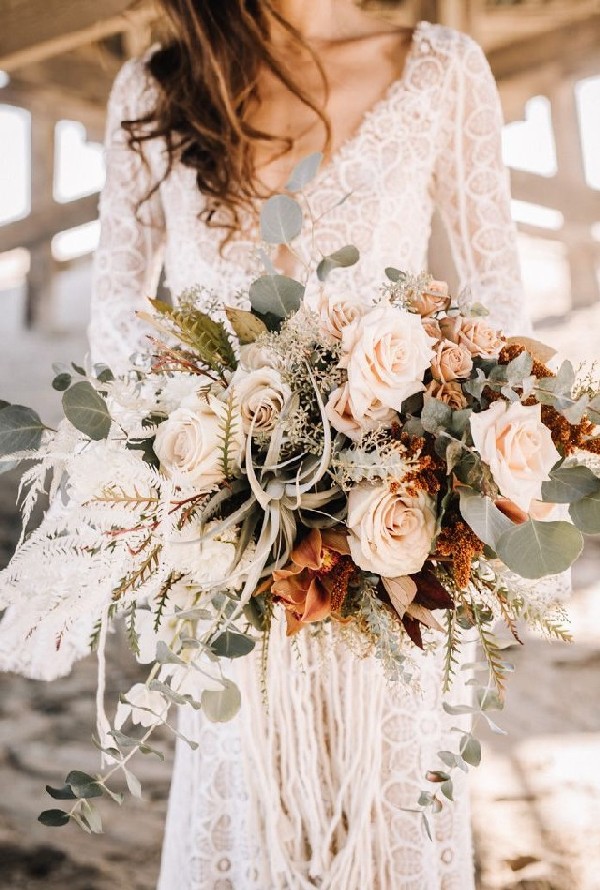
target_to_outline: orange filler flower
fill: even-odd
[[[290,562],[286,568],[274,571],[271,589],[277,601],[281,602],[287,610],[287,636],[297,633],[305,624],[321,621],[340,609],[347,594],[349,582],[356,569],[351,557],[345,533],[334,529],[322,529],[313,528],[291,553]]]

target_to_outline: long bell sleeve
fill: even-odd
[[[490,320],[508,333],[527,333],[530,329],[522,286],[515,225],[511,217],[510,182],[502,157],[501,139],[503,120],[498,90],[489,65],[480,47],[467,35],[460,35],[460,44],[451,61],[442,98],[438,147],[434,176],[434,200],[447,232],[461,287],[470,289],[474,298],[484,304],[490,313]]]
[[[144,347],[147,330],[136,314],[137,310],[148,308],[146,298],[155,295],[160,273],[165,235],[164,215],[159,190],[148,196],[161,176],[146,142],[143,156],[129,147],[126,134],[121,125],[124,120],[137,119],[152,107],[154,91],[142,59],[125,63],[116,79],[109,99],[106,132],[106,182],[100,198],[100,241],[94,259],[90,325],[88,331],[93,362],[106,362],[116,374],[126,368],[130,355]]]

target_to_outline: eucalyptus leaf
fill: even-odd
[[[293,192],[300,191],[304,188],[315,178],[323,159],[323,152],[316,152],[309,155],[297,164],[294,168],[288,181],[285,186],[286,190]]]
[[[478,767],[480,765],[482,756],[481,747],[481,743],[471,735],[466,735],[461,739],[460,746],[460,752],[462,757],[465,762],[474,767]]]
[[[72,818],[68,813],[59,809],[51,809],[42,812],[38,817],[38,821],[44,825],[50,827],[61,827],[68,824]]]
[[[449,801],[454,801],[453,792],[453,786],[452,779],[442,783],[440,790]]]
[[[52,387],[57,391],[63,392],[69,388],[71,384],[72,380],[72,375],[69,373],[61,373],[56,376],[52,381]]]
[[[262,334],[267,333],[267,328],[263,321],[251,312],[228,307],[225,311],[227,317],[241,345],[252,344]]]
[[[573,523],[584,533],[590,535],[595,535],[600,534],[600,491],[597,491],[592,494],[570,505],[569,512]]]
[[[237,686],[231,680],[224,680],[225,688],[221,691],[217,691],[207,690],[203,691],[201,700],[203,712],[208,720],[214,723],[223,723],[228,722],[236,716],[241,706],[241,695]]]
[[[452,411],[451,424],[451,431],[457,435],[462,435],[465,431],[468,425],[472,413],[472,409],[466,408]]]
[[[88,381],[79,381],[64,393],[62,400],[63,409],[66,417],[72,423],[74,427],[94,441],[100,441],[108,436],[111,426],[111,417],[104,399]]]
[[[446,702],[443,702],[442,706],[445,712],[451,715],[456,716],[461,715],[472,714],[475,710],[472,706],[468,705],[455,705],[457,706],[450,705]]]
[[[528,352],[524,351],[519,355],[509,362],[505,369],[506,379],[513,384],[518,384],[531,375],[533,364],[533,360],[531,356]]]
[[[170,649],[164,641],[159,640],[156,649],[156,660],[161,664],[168,664],[185,665],[186,663]]]
[[[69,773],[65,780],[65,785],[71,787],[76,797],[85,799],[99,797],[103,795],[103,789],[94,778],[85,772],[74,770]]]
[[[399,270],[392,267],[386,267],[385,273],[389,280],[395,283],[400,281],[405,278],[405,274]]]
[[[246,635],[227,630],[214,640],[211,646],[211,651],[219,657],[232,658],[232,659],[242,657],[248,654],[254,649],[256,644],[254,640]]]
[[[31,409],[20,405],[9,405],[0,411],[0,457],[22,451],[37,450],[40,445],[43,432],[46,428],[37,413]]]
[[[296,200],[285,195],[275,195],[266,201],[262,208],[260,217],[261,227],[261,238],[269,244],[280,244],[289,243],[300,234],[303,222],[302,209]]]
[[[360,254],[357,248],[353,245],[346,245],[346,246],[323,258],[317,268],[317,275],[320,281],[324,282],[332,271],[338,268],[346,268],[354,265],[360,260]]]
[[[542,497],[545,502],[552,503],[574,503],[600,490],[600,479],[589,468],[582,466],[563,467],[559,466],[550,472],[550,481],[542,483]]]
[[[496,549],[498,556],[510,570],[527,579],[536,579],[566,571],[580,555],[583,547],[583,538],[580,531],[568,522],[556,521],[543,522],[531,519],[521,525],[515,526],[500,537]]]
[[[129,770],[123,767],[123,771],[128,788],[133,797],[138,799],[142,799],[142,787],[138,778]]]
[[[474,489],[464,486],[459,487],[460,511],[463,518],[475,533],[483,542],[496,549],[498,542],[503,534],[513,528],[513,523],[495,505],[492,500]]]
[[[248,293],[253,309],[262,315],[274,315],[279,318],[283,318],[298,310],[301,304],[305,289],[301,283],[289,277],[277,274],[262,276],[253,282]]]
[[[77,798],[70,785],[66,785],[59,789],[46,785],[46,791],[50,797],[56,800],[74,800]]]
[[[451,427],[452,415],[452,411],[450,407],[441,401],[430,396],[426,396],[424,402],[420,420],[423,427],[429,433],[435,434],[442,430],[446,430]]]

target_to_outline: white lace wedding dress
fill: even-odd
[[[304,631],[299,637],[299,658],[279,630],[273,634],[268,677],[269,711],[261,699],[258,665],[246,660],[232,666],[244,697],[243,713],[230,724],[215,726],[187,708],[179,717],[182,733],[199,741],[198,751],[178,743],[159,888],[163,890],[301,890],[318,887],[330,890],[470,890],[474,886],[467,787],[459,788],[456,802],[435,818],[433,842],[426,839],[414,809],[427,767],[439,768],[436,751],[457,748],[456,718],[447,717],[441,706],[439,659],[419,656],[422,693],[400,696],[391,693],[374,658],[361,660],[345,651],[329,633],[319,639]],[[316,217],[327,211],[317,226],[317,244],[324,254],[351,242],[359,247],[363,259],[356,267],[336,273],[340,286],[352,288],[369,301],[386,265],[420,272],[426,265],[432,211],[437,206],[446,225],[461,283],[490,308],[492,320],[510,331],[526,326],[506,173],[500,158],[501,116],[496,86],[481,50],[469,37],[437,25],[419,24],[404,72],[322,170],[307,191]],[[91,340],[94,359],[119,370],[133,351],[144,345],[144,328],[134,315],[155,288],[164,257],[167,284],[175,298],[184,288],[200,283],[234,304],[244,306],[244,289],[261,267],[251,230],[219,252],[219,233],[206,228],[197,218],[203,202],[192,171],[178,165],[148,203],[138,204],[162,174],[164,155],[160,143],[146,144],[146,165],[127,148],[120,121],[139,117],[153,102],[153,88],[142,61],[127,62],[116,82],[109,105],[106,184],[101,201],[102,236],[95,263]],[[85,634],[64,643],[62,659],[73,659],[85,644]],[[465,702],[469,695],[462,678],[448,700]],[[308,234],[300,237],[297,250],[308,254]]]

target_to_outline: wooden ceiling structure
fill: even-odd
[[[9,75],[9,82],[0,92],[0,102],[26,108],[32,113],[32,204],[30,216],[0,227],[0,253],[24,245],[32,255],[29,289],[29,321],[43,321],[43,304],[54,265],[49,242],[56,233],[95,219],[98,196],[85,197],[59,205],[53,197],[54,127],[59,119],[75,119],[85,124],[88,140],[96,142],[102,139],[106,101],[112,81],[124,60],[143,51],[156,36],[157,16],[149,0],[132,4],[127,0],[0,0],[0,69]],[[600,0],[405,0],[396,11],[388,0],[386,14],[407,23],[422,19],[440,22],[472,34],[483,46],[500,87],[506,120],[521,120],[527,99],[542,93],[551,99],[559,172],[556,177],[548,178],[513,171],[514,197],[563,211],[566,224],[560,236],[567,244],[572,260],[573,292],[582,303],[599,298],[596,270],[600,246],[591,236],[591,226],[600,220],[600,196],[586,185],[573,87],[577,80],[600,73]],[[544,232],[529,228],[533,234],[544,236]]]

